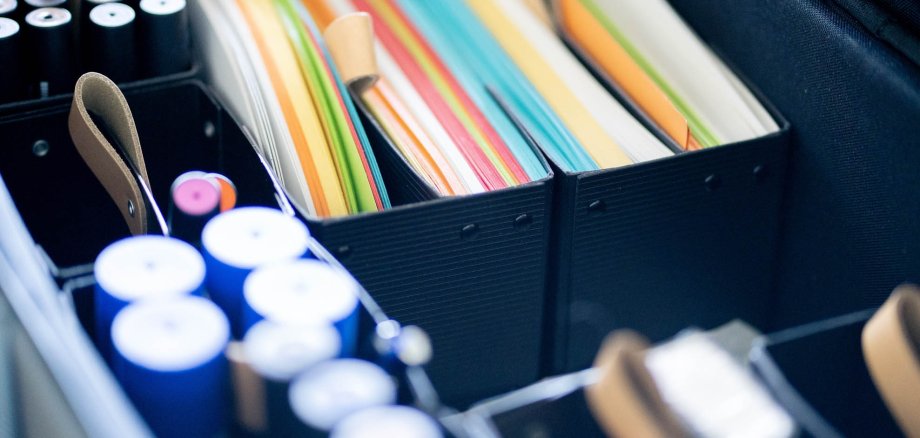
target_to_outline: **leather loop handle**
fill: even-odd
[[[116,84],[103,75],[96,73],[87,73],[78,80],[69,117],[69,128],[72,139],[79,153],[117,205],[133,234],[146,234],[148,229],[148,207],[135,175],[148,187],[150,186],[142,151],[133,116],[124,96]],[[126,163],[93,120],[90,113],[102,120],[130,163]]]
[[[911,437],[920,437],[920,288],[914,285],[906,284],[897,287],[889,298],[866,325],[862,333],[862,343],[865,360],[875,385],[893,416],[906,436]]]

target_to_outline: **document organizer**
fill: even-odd
[[[756,341],[750,356],[752,366],[776,398],[796,420],[807,436],[821,437],[862,436],[901,436],[900,432],[874,385],[863,356],[861,338],[863,328],[876,309],[870,309],[766,335]]]
[[[573,173],[558,170],[552,237],[549,308],[545,363],[549,375],[588,367],[604,336],[616,328],[630,328],[646,334],[654,343],[690,325],[708,329],[736,317],[758,326],[765,325],[772,302],[781,209],[791,134],[789,123],[742,77],[781,128],[778,132],[755,139],[689,152],[679,152],[674,156],[620,168]],[[681,149],[644,115],[618,88],[595,71],[600,80],[646,127],[676,152]]]
[[[440,395],[450,404],[461,405],[531,383],[538,378],[541,348],[553,173],[528,184],[480,194],[458,197],[438,197],[433,189],[417,175],[382,133],[382,128],[369,118],[362,117],[394,207],[385,211],[321,220],[308,216],[303,208],[297,208],[308,224],[313,235],[331,251],[365,287],[386,312],[399,321],[423,327],[432,338],[435,357],[427,369]]]
[[[88,334],[92,336],[93,292],[92,264],[97,254],[108,244],[130,234],[121,215],[101,185],[85,165],[71,142],[66,121],[71,106],[67,104],[0,119],[0,138],[4,139],[0,152],[0,173],[31,236],[44,253],[43,261]],[[196,81],[184,81],[176,84],[125,92],[136,121],[155,198],[162,203],[175,176],[191,169],[220,172],[228,177],[237,185],[239,206],[260,205],[291,210],[290,204],[261,161],[248,138],[202,84]],[[112,419],[108,411],[77,409],[72,415],[84,414],[101,417],[92,419],[80,418],[82,424],[107,425],[113,430],[96,430],[88,435],[123,436],[126,427],[140,435],[144,427],[133,418]],[[426,383],[428,378],[422,372],[414,374],[423,386],[415,386],[417,380],[409,381],[400,396],[404,402],[413,401],[434,414],[441,405]],[[365,340],[378,323],[389,318],[366,292],[362,292],[359,330]],[[123,412],[133,412],[126,399],[117,393],[81,394],[86,403],[99,403],[98,396],[106,397],[105,406],[124,406]],[[338,265],[325,249],[313,242],[309,250],[319,258]],[[89,349],[92,342],[86,340],[77,346],[79,351],[67,350],[69,354],[94,355]],[[359,355],[367,355],[372,345],[366,342],[359,346]],[[104,379],[112,379],[107,370],[101,370]],[[39,318],[31,318],[31,323],[40,324]],[[58,381],[55,385],[67,385],[67,381]]]

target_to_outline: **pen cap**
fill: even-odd
[[[308,368],[318,363],[336,358],[339,354],[341,347],[341,340],[338,332],[331,324],[299,325],[287,325],[265,320],[253,325],[245,335],[243,342],[244,353],[250,365],[262,377],[277,381],[289,381]]]
[[[190,31],[188,11],[185,0],[141,0],[140,5],[140,51],[144,54],[142,61],[145,77],[154,77],[177,73],[188,70],[191,66]]]
[[[99,350],[106,359],[110,359],[111,347],[110,328],[115,315],[129,303],[144,299],[177,297],[190,294],[201,294],[205,276],[205,264],[199,252],[186,243],[176,239],[160,236],[138,236],[120,240],[106,247],[95,260],[94,271],[96,280],[95,293],[95,331]]]
[[[302,222],[277,210],[263,207],[244,207],[223,213],[210,220],[204,227],[201,242],[208,273],[206,282],[210,296],[224,311],[230,319],[233,336],[240,339],[244,332],[241,321],[243,285],[247,275],[255,268],[265,264],[300,258],[307,253],[309,232]]]
[[[207,437],[214,436],[224,428],[226,401],[229,397],[228,369],[224,352],[229,339],[229,326],[225,316],[214,304],[203,298],[190,296],[176,299],[147,300],[129,305],[117,315],[112,327],[112,337],[116,353],[113,368],[126,393],[157,436],[186,436]]]
[[[356,348],[359,303],[357,282],[343,270],[336,269],[323,262],[310,259],[304,259],[266,265],[257,269],[247,277],[244,287],[244,325],[248,328],[260,320],[265,319],[284,324],[296,325],[307,324],[333,324],[342,336],[342,356],[352,356]]]
[[[439,424],[429,416],[417,409],[404,406],[378,406],[359,411],[346,417],[335,426],[330,436],[332,438],[387,438],[391,437],[410,438],[440,438],[443,436]]]
[[[0,104],[15,101],[24,97],[24,75],[22,57],[22,45],[24,40],[22,36],[22,30],[18,22],[9,18],[2,18],[2,9],[0,9],[0,62],[4,63],[0,71]],[[0,8],[4,6],[0,0]],[[15,1],[11,4],[15,8]]]
[[[12,17],[17,10],[18,3],[17,0],[0,0],[0,17]]]
[[[338,359],[316,365],[296,379],[290,388],[289,399],[294,412],[307,428],[317,431],[328,432],[341,420],[351,414],[370,407],[395,404],[397,387],[392,378],[374,364],[356,359]]]
[[[174,180],[170,190],[169,226],[171,235],[199,247],[203,228],[207,222],[219,213],[222,195],[221,187],[216,179],[203,172],[197,171],[185,172]]]
[[[76,80],[75,52],[72,31],[73,27],[71,14],[67,9],[48,7],[43,7],[29,12],[25,18],[25,23],[29,44],[27,55],[32,69],[31,81],[39,90],[39,94],[43,97],[72,91]]]
[[[84,70],[102,73],[117,83],[127,82],[136,78],[135,59],[135,32],[136,14],[133,8],[125,4],[119,3],[105,3],[92,8],[89,14],[89,20],[82,23],[81,36]]]

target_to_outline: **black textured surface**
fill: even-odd
[[[795,128],[788,181],[778,288],[779,300],[773,327],[787,327],[880,304],[898,283],[920,280],[920,180],[920,137],[915,133],[920,114],[920,70],[892,48],[869,34],[860,24],[832,2],[819,0],[670,0],[675,7],[706,41],[720,50],[759,88]]]
[[[450,403],[461,405],[533,382],[538,377],[545,282],[549,218],[548,206],[552,188],[550,179],[520,187],[472,196],[440,199],[396,208],[388,211],[310,224],[314,233],[367,289],[388,315],[404,323],[422,326],[432,337],[435,354],[429,372],[442,397]],[[525,214],[530,217],[523,225],[515,226],[516,219]],[[476,228],[466,238],[462,230],[469,226]]]
[[[783,184],[788,150],[789,130],[786,126],[782,132],[751,141],[718,147],[618,169],[566,176],[559,191],[559,226],[557,232],[556,267],[554,372],[577,370],[590,364],[604,336],[613,329],[632,328],[657,341],[670,336],[690,325],[709,328],[740,317],[757,326],[764,322],[771,302]]]
[[[865,363],[861,346],[861,332],[872,311],[869,311],[795,328],[766,337],[766,343],[757,355],[752,355],[753,366],[767,377],[768,387],[793,415],[809,436],[829,436],[834,432],[847,436],[900,437],[899,429],[890,415],[872,381]],[[796,402],[803,402],[807,405],[806,409],[797,408]]]
[[[105,245],[130,234],[116,206],[78,154],[70,138],[66,120],[71,106],[67,104],[0,120],[0,171],[26,224],[37,243],[42,246],[58,266],[70,266],[92,262]],[[232,121],[203,90],[200,84],[193,82],[125,93],[134,115],[154,196],[165,215],[169,206],[169,189],[175,177],[188,170],[216,171],[228,176],[237,185],[239,205],[269,205],[277,207],[274,186],[252,147]],[[33,154],[33,145],[40,140],[46,141],[50,147],[46,155],[40,157]],[[214,136],[208,137],[205,133],[206,122],[214,125]]]

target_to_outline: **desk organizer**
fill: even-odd
[[[783,194],[791,134],[788,122],[749,85],[780,127],[778,132],[756,139],[690,152],[620,168],[576,173],[558,171],[554,208],[550,278],[551,286],[545,360],[548,375],[583,369],[590,364],[605,334],[619,328],[631,328],[647,335],[653,341],[659,341],[689,325],[708,329],[737,317],[758,326],[765,324],[772,301]],[[680,149],[626,99],[616,86],[600,77],[601,81],[642,122],[675,151]]]
[[[441,396],[450,403],[460,405],[531,383],[539,376],[544,307],[551,198],[553,187],[552,173],[538,181],[497,191],[459,197],[439,197],[408,165],[374,122],[365,117],[364,122],[395,207],[386,211],[322,220],[307,216],[302,208],[298,208],[315,237],[327,247],[369,291],[386,312],[398,320],[423,327],[432,337],[435,354],[428,370]]]
[[[824,437],[863,436],[901,436],[900,432],[875,388],[864,360],[861,344],[861,332],[876,309],[871,309],[786,330],[762,337],[755,343],[750,358],[753,367],[776,398],[796,420],[807,436]]]
[[[0,138],[6,139],[0,151],[0,171],[23,220],[44,257],[45,264],[89,337],[92,337],[93,293],[92,263],[98,253],[111,242],[131,235],[122,217],[104,189],[81,159],[71,141],[67,128],[68,104],[0,119]],[[293,212],[292,207],[243,133],[202,84],[195,81],[186,81],[181,83],[125,92],[135,118],[155,199],[167,200],[170,186],[176,176],[191,169],[222,173],[235,182],[238,192],[238,206],[267,206]],[[417,371],[413,380],[404,380],[400,394],[401,402],[416,404],[436,415],[440,405],[436,394],[431,392],[424,371]],[[376,325],[390,318],[366,291],[362,290],[359,329],[362,339],[368,340]],[[340,264],[317,242],[312,242],[309,252],[341,269]],[[358,357],[372,357],[373,347],[368,341],[359,344]],[[107,403],[127,403],[123,396]],[[110,422],[113,426],[131,422],[119,420]],[[313,224],[313,229],[323,229],[323,224]],[[108,415],[94,410],[90,415]],[[81,344],[89,349],[89,340]],[[415,387],[421,378],[422,387]]]

